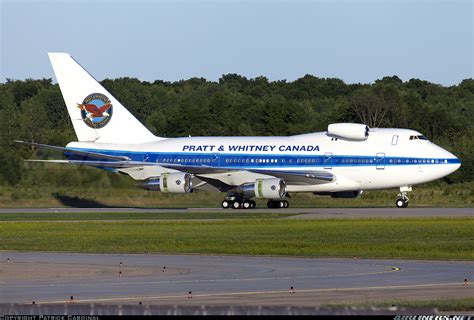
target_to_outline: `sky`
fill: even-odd
[[[200,77],[216,82],[223,74],[236,73],[249,78],[264,76],[272,81],[281,80],[293,81],[307,74],[325,78],[339,78],[348,83],[371,83],[385,76],[397,75],[404,81],[417,78],[447,86],[457,84],[467,78],[474,78],[474,9],[473,0],[322,0],[318,1],[298,0],[244,0],[193,0],[163,1],[141,0],[29,0],[0,0],[0,25],[1,47],[0,83],[8,79],[55,78],[46,52],[68,52],[98,80],[107,78],[132,77],[148,81],[160,80],[171,81]]]

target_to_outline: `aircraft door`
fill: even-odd
[[[220,166],[220,159],[219,154],[215,153],[214,153],[211,158],[211,163],[210,165],[214,167],[216,167]]]
[[[324,169],[332,169],[332,153],[330,152],[326,152],[324,155],[323,161]]]
[[[377,153],[376,156],[376,169],[379,170],[384,170],[385,168],[385,153]]]

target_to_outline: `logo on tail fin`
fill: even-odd
[[[103,94],[99,93],[92,93],[85,98],[81,104],[78,103],[77,107],[81,110],[81,115],[83,120],[88,126],[92,128],[97,129],[104,127],[110,120],[113,112],[113,108],[111,102],[109,98]]]

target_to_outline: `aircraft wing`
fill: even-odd
[[[286,183],[293,184],[301,184],[305,185],[309,184],[313,185],[316,184],[320,184],[332,182],[336,177],[331,173],[323,170],[293,171],[287,171],[265,170],[248,170],[251,172],[263,174],[270,175],[275,177],[284,179]]]
[[[137,167],[148,166],[156,166],[156,163],[150,163],[138,161],[103,161],[97,160],[99,161],[89,160],[26,160],[24,161],[31,162],[56,163],[65,164],[85,165],[89,166],[105,168],[113,169]]]
[[[172,163],[165,163],[141,161],[133,161],[129,158],[125,156],[114,156],[105,154],[43,144],[15,140],[15,142],[40,148],[54,150],[84,157],[86,159],[76,160],[25,160],[31,162],[57,163],[68,164],[83,165],[102,168],[110,170],[148,166],[159,166],[184,172],[188,172],[214,186],[221,190],[225,190],[228,186],[216,179],[211,178],[207,175],[232,172],[247,172],[266,175],[284,179],[288,184],[309,185],[328,183],[335,180],[335,176],[331,173],[324,170],[309,170],[305,171],[295,170],[286,170],[282,171],[273,169],[247,169],[249,170],[216,168],[202,164],[194,166],[188,164]]]
[[[131,159],[124,156],[113,156],[105,154],[86,151],[78,150],[70,148],[67,148],[49,145],[23,141],[15,140],[14,142],[27,145],[33,146],[38,148],[47,149],[69,153],[90,158],[108,160],[123,161],[127,161]]]
[[[330,172],[323,170],[308,170],[304,171],[296,170],[286,170],[282,171],[271,169],[250,169],[246,170],[238,169],[218,169],[208,166],[192,166],[179,164],[159,163],[160,166],[181,171],[190,173],[202,179],[203,175],[215,174],[231,172],[240,172],[244,171],[259,174],[267,175],[284,179],[288,184],[310,185],[328,183],[334,181],[336,177]]]

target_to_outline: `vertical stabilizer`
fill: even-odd
[[[117,100],[67,53],[48,53],[57,81],[59,85],[78,139],[78,141],[85,141],[101,143],[140,143],[153,141],[161,139],[154,135],[142,124]]]

